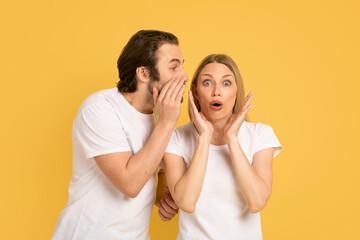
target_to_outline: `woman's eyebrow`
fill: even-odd
[[[213,76],[211,74],[207,73],[204,73],[199,76],[207,76],[212,78]],[[226,74],[221,77],[222,78],[231,77],[235,77],[231,74]]]
[[[224,74],[226,75],[222,76],[222,78],[231,77],[235,77],[231,74]]]
[[[207,73],[204,73],[199,76],[207,76],[212,78],[213,76],[212,75]]]

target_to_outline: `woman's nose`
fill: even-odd
[[[218,86],[216,85],[215,85],[212,92],[212,96],[220,96],[221,94],[221,92]]]

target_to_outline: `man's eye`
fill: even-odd
[[[227,80],[226,82],[225,80],[223,84],[226,86],[230,86],[231,84],[231,82]]]
[[[205,80],[204,82],[203,80],[203,85],[207,86],[211,85],[211,82],[209,80]]]

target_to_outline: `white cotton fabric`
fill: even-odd
[[[69,197],[67,205],[61,212],[54,231],[52,239],[127,239],[131,240],[138,239],[150,239],[148,231],[152,209],[155,199],[155,186],[154,175],[150,178],[136,198],[129,198],[115,188],[98,167],[93,157],[109,153],[126,152],[137,153],[146,143],[154,127],[153,115],[141,113],[131,106],[117,89],[113,88],[97,92],[89,96],[81,105],[74,120],[72,132],[73,146],[73,169],[69,189]]]
[[[203,187],[194,212],[190,214],[180,210],[178,240],[226,239],[255,240],[262,239],[260,213],[252,213],[248,210],[244,211],[244,200],[240,191],[231,160],[229,150],[227,145],[218,146],[210,145],[208,162]],[[251,165],[254,154],[263,149],[274,147],[275,149],[274,157],[280,152],[282,148],[271,127],[267,125],[259,123],[250,123],[245,121],[242,125],[239,131],[238,138],[242,149]],[[176,129],[173,133],[166,152],[176,154],[182,157],[188,168],[198,143],[198,134],[192,122],[191,122]]]

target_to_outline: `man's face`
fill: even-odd
[[[161,90],[166,82],[173,78],[180,77],[185,77],[187,82],[187,77],[182,67],[184,61],[181,50],[178,46],[174,44],[164,43],[157,51],[157,57],[158,61],[156,66],[159,73],[159,81],[153,81],[151,85]]]

